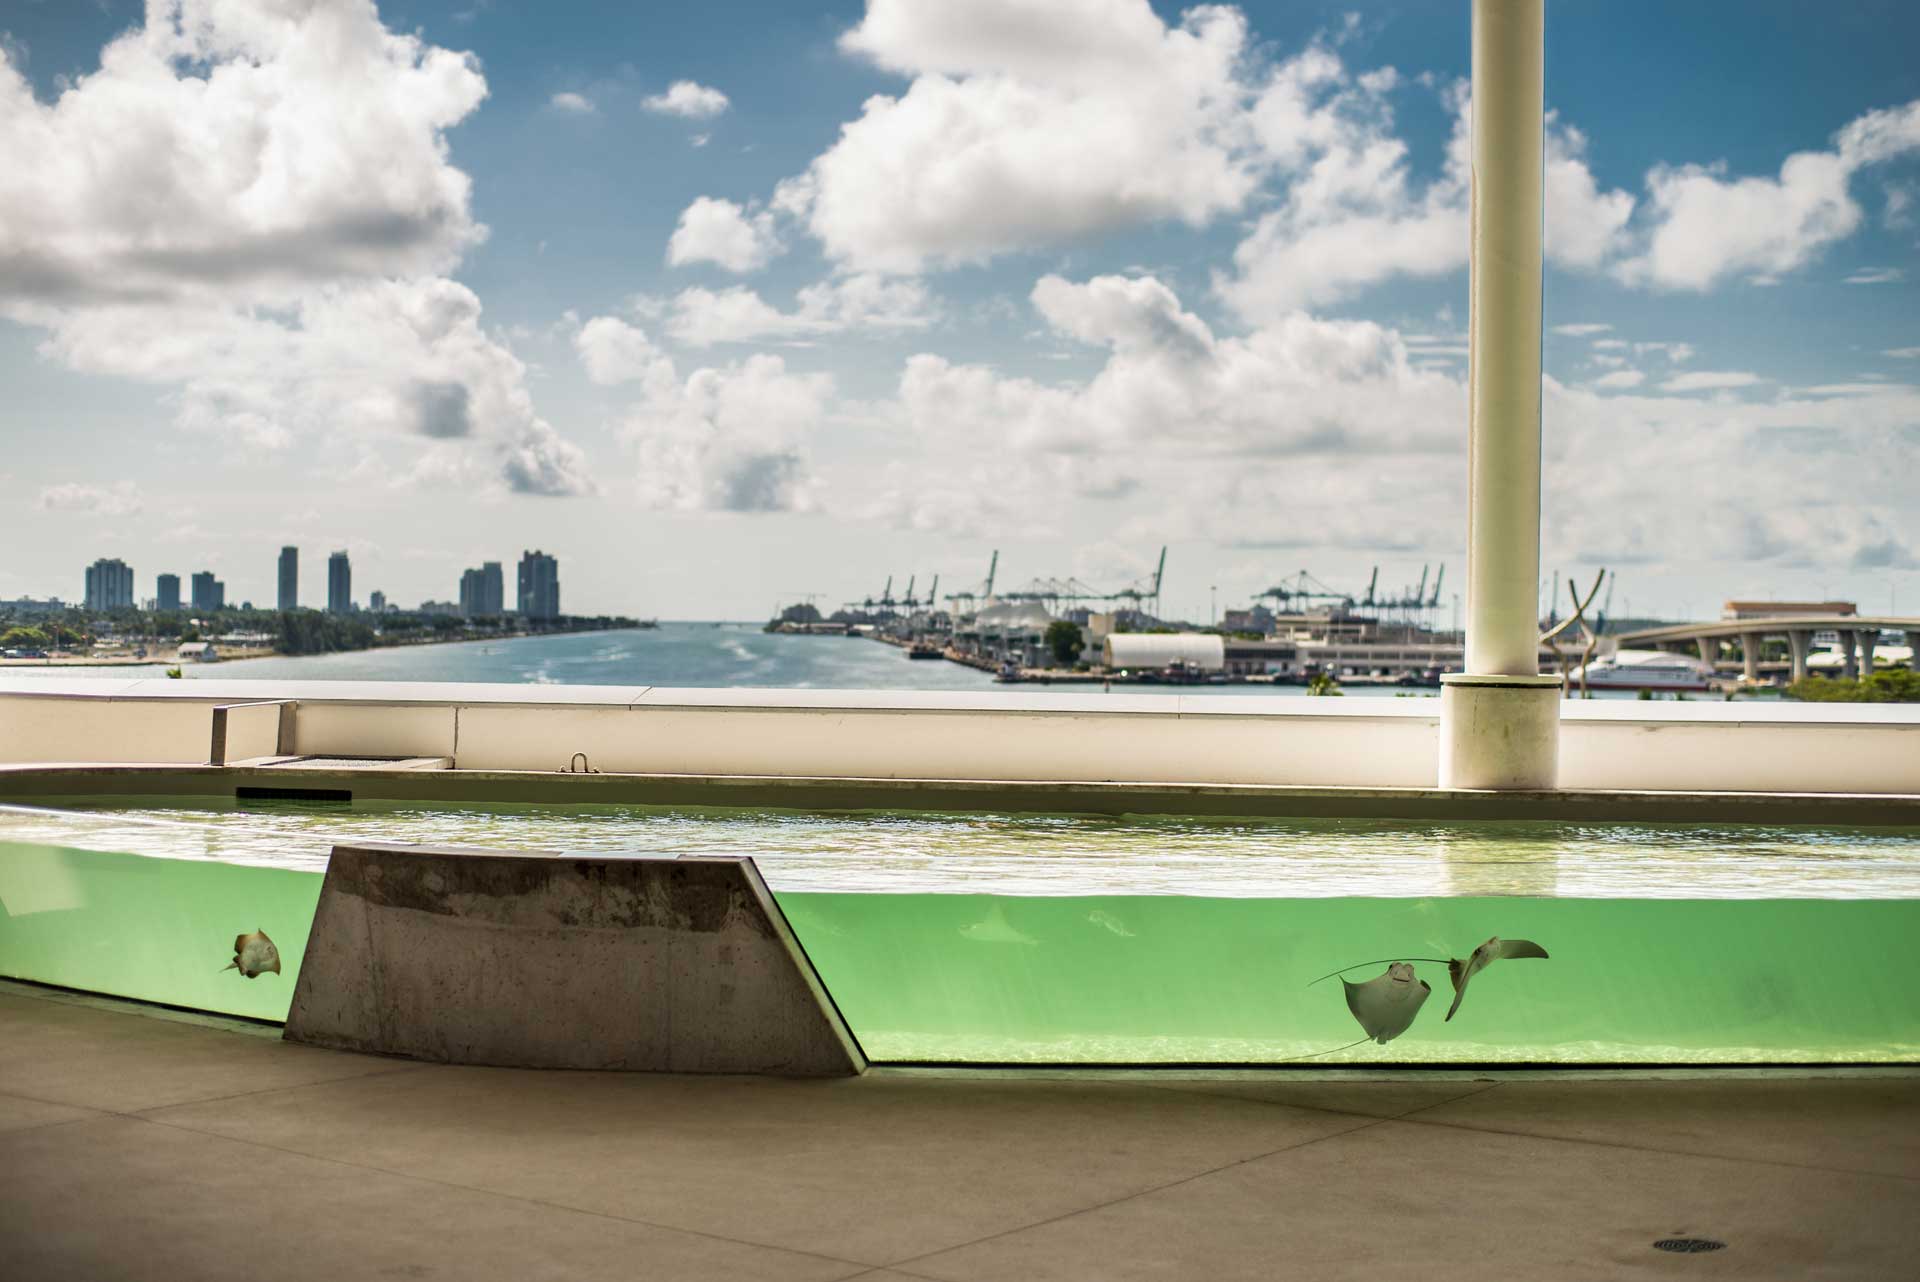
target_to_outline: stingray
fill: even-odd
[[[1020,931],[1007,920],[1002,904],[994,903],[989,908],[986,917],[980,921],[959,928],[959,932],[963,937],[976,942],[1001,943],[1014,943],[1035,946],[1039,941]]]
[[[236,936],[234,944],[235,959],[224,969],[237,969],[243,977],[250,979],[268,971],[278,974],[281,970],[279,954],[273,942],[263,931],[258,930],[250,934]]]
[[[1446,1017],[1448,1022],[1459,1008],[1467,985],[1474,976],[1496,960],[1522,958],[1548,958],[1548,953],[1535,942],[1524,940],[1502,940],[1494,936],[1478,947],[1464,963],[1457,959],[1450,959],[1448,965],[1455,991],[1454,999]]]
[[[1333,1054],[1372,1041],[1383,1044],[1394,1039],[1409,1027],[1431,992],[1431,986],[1417,978],[1409,961],[1396,960],[1380,975],[1371,980],[1357,984],[1343,980],[1347,1005],[1367,1036],[1329,1050],[1285,1058],[1281,1063]]]
[[[1412,965],[1405,962],[1394,962],[1385,972],[1371,980],[1358,984],[1343,980],[1348,1007],[1370,1039],[1384,1045],[1403,1033],[1412,1023],[1431,991],[1430,985],[1417,979]]]

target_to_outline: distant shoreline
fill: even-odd
[[[229,664],[270,659],[300,660],[408,649],[469,644],[492,644],[560,636],[589,635],[649,629],[609,627],[543,632],[516,633],[492,637],[411,638],[351,649],[320,651],[303,654],[290,654],[274,650],[247,650],[224,653],[214,661],[183,659],[174,654],[162,653],[143,658],[121,653],[104,656],[65,655],[46,658],[0,658],[0,670],[39,670],[64,668],[101,669],[132,667],[177,667],[199,669],[217,668]]]

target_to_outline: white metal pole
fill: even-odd
[[[1472,26],[1470,333],[1470,463],[1466,671],[1475,675],[1535,675],[1537,671],[1540,492],[1544,98],[1544,0],[1474,0]]]
[[[1472,0],[1473,89],[1471,155],[1469,515],[1465,672],[1442,677],[1438,783],[1448,789],[1546,790],[1557,786],[1559,678],[1538,673],[1540,531],[1542,278],[1544,143],[1544,0]]]

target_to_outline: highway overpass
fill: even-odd
[[[1678,624],[1623,633],[1614,638],[1621,649],[1694,650],[1706,663],[1718,663],[1725,642],[1739,640],[1747,680],[1758,680],[1762,641],[1784,637],[1789,647],[1792,680],[1798,681],[1807,675],[1807,661],[1816,633],[1832,631],[1838,635],[1847,678],[1857,677],[1862,671],[1861,658],[1867,658],[1866,669],[1871,670],[1871,649],[1882,632],[1904,632],[1907,644],[1920,654],[1920,618],[1858,615],[1792,615],[1769,618],[1749,618]]]

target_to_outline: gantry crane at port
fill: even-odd
[[[1117,590],[1104,591],[1075,577],[1059,578],[1037,578],[1015,590],[1001,593],[1000,600],[1036,602],[1053,614],[1092,603],[1122,603],[1137,613],[1159,614],[1167,548],[1162,546],[1155,572]]]
[[[947,600],[954,616],[974,613],[978,606],[992,603],[994,599],[994,585],[997,572],[998,549],[992,552],[989,568],[983,586],[977,589],[968,588],[948,595]]]
[[[917,573],[910,577],[903,596],[895,598],[892,593],[893,576],[888,577],[879,597],[868,597],[844,607],[850,612],[862,612],[875,616],[909,615],[922,610],[931,611],[938,608],[938,574],[933,576],[930,589],[924,597],[916,595]]]
[[[1304,613],[1310,610],[1315,602],[1324,602],[1344,610],[1350,610],[1358,604],[1351,593],[1339,591],[1319,580],[1303,568],[1298,573],[1257,595],[1256,600],[1273,600],[1281,613]]]
[[[1358,595],[1333,588],[1304,569],[1257,596],[1258,600],[1273,600],[1280,613],[1307,612],[1322,603],[1338,613],[1367,609],[1410,626],[1422,623],[1427,614],[1439,606],[1444,579],[1444,563],[1435,572],[1432,566],[1423,564],[1419,584],[1408,586],[1396,594],[1382,594],[1379,585],[1380,567],[1374,566],[1366,592]]]

